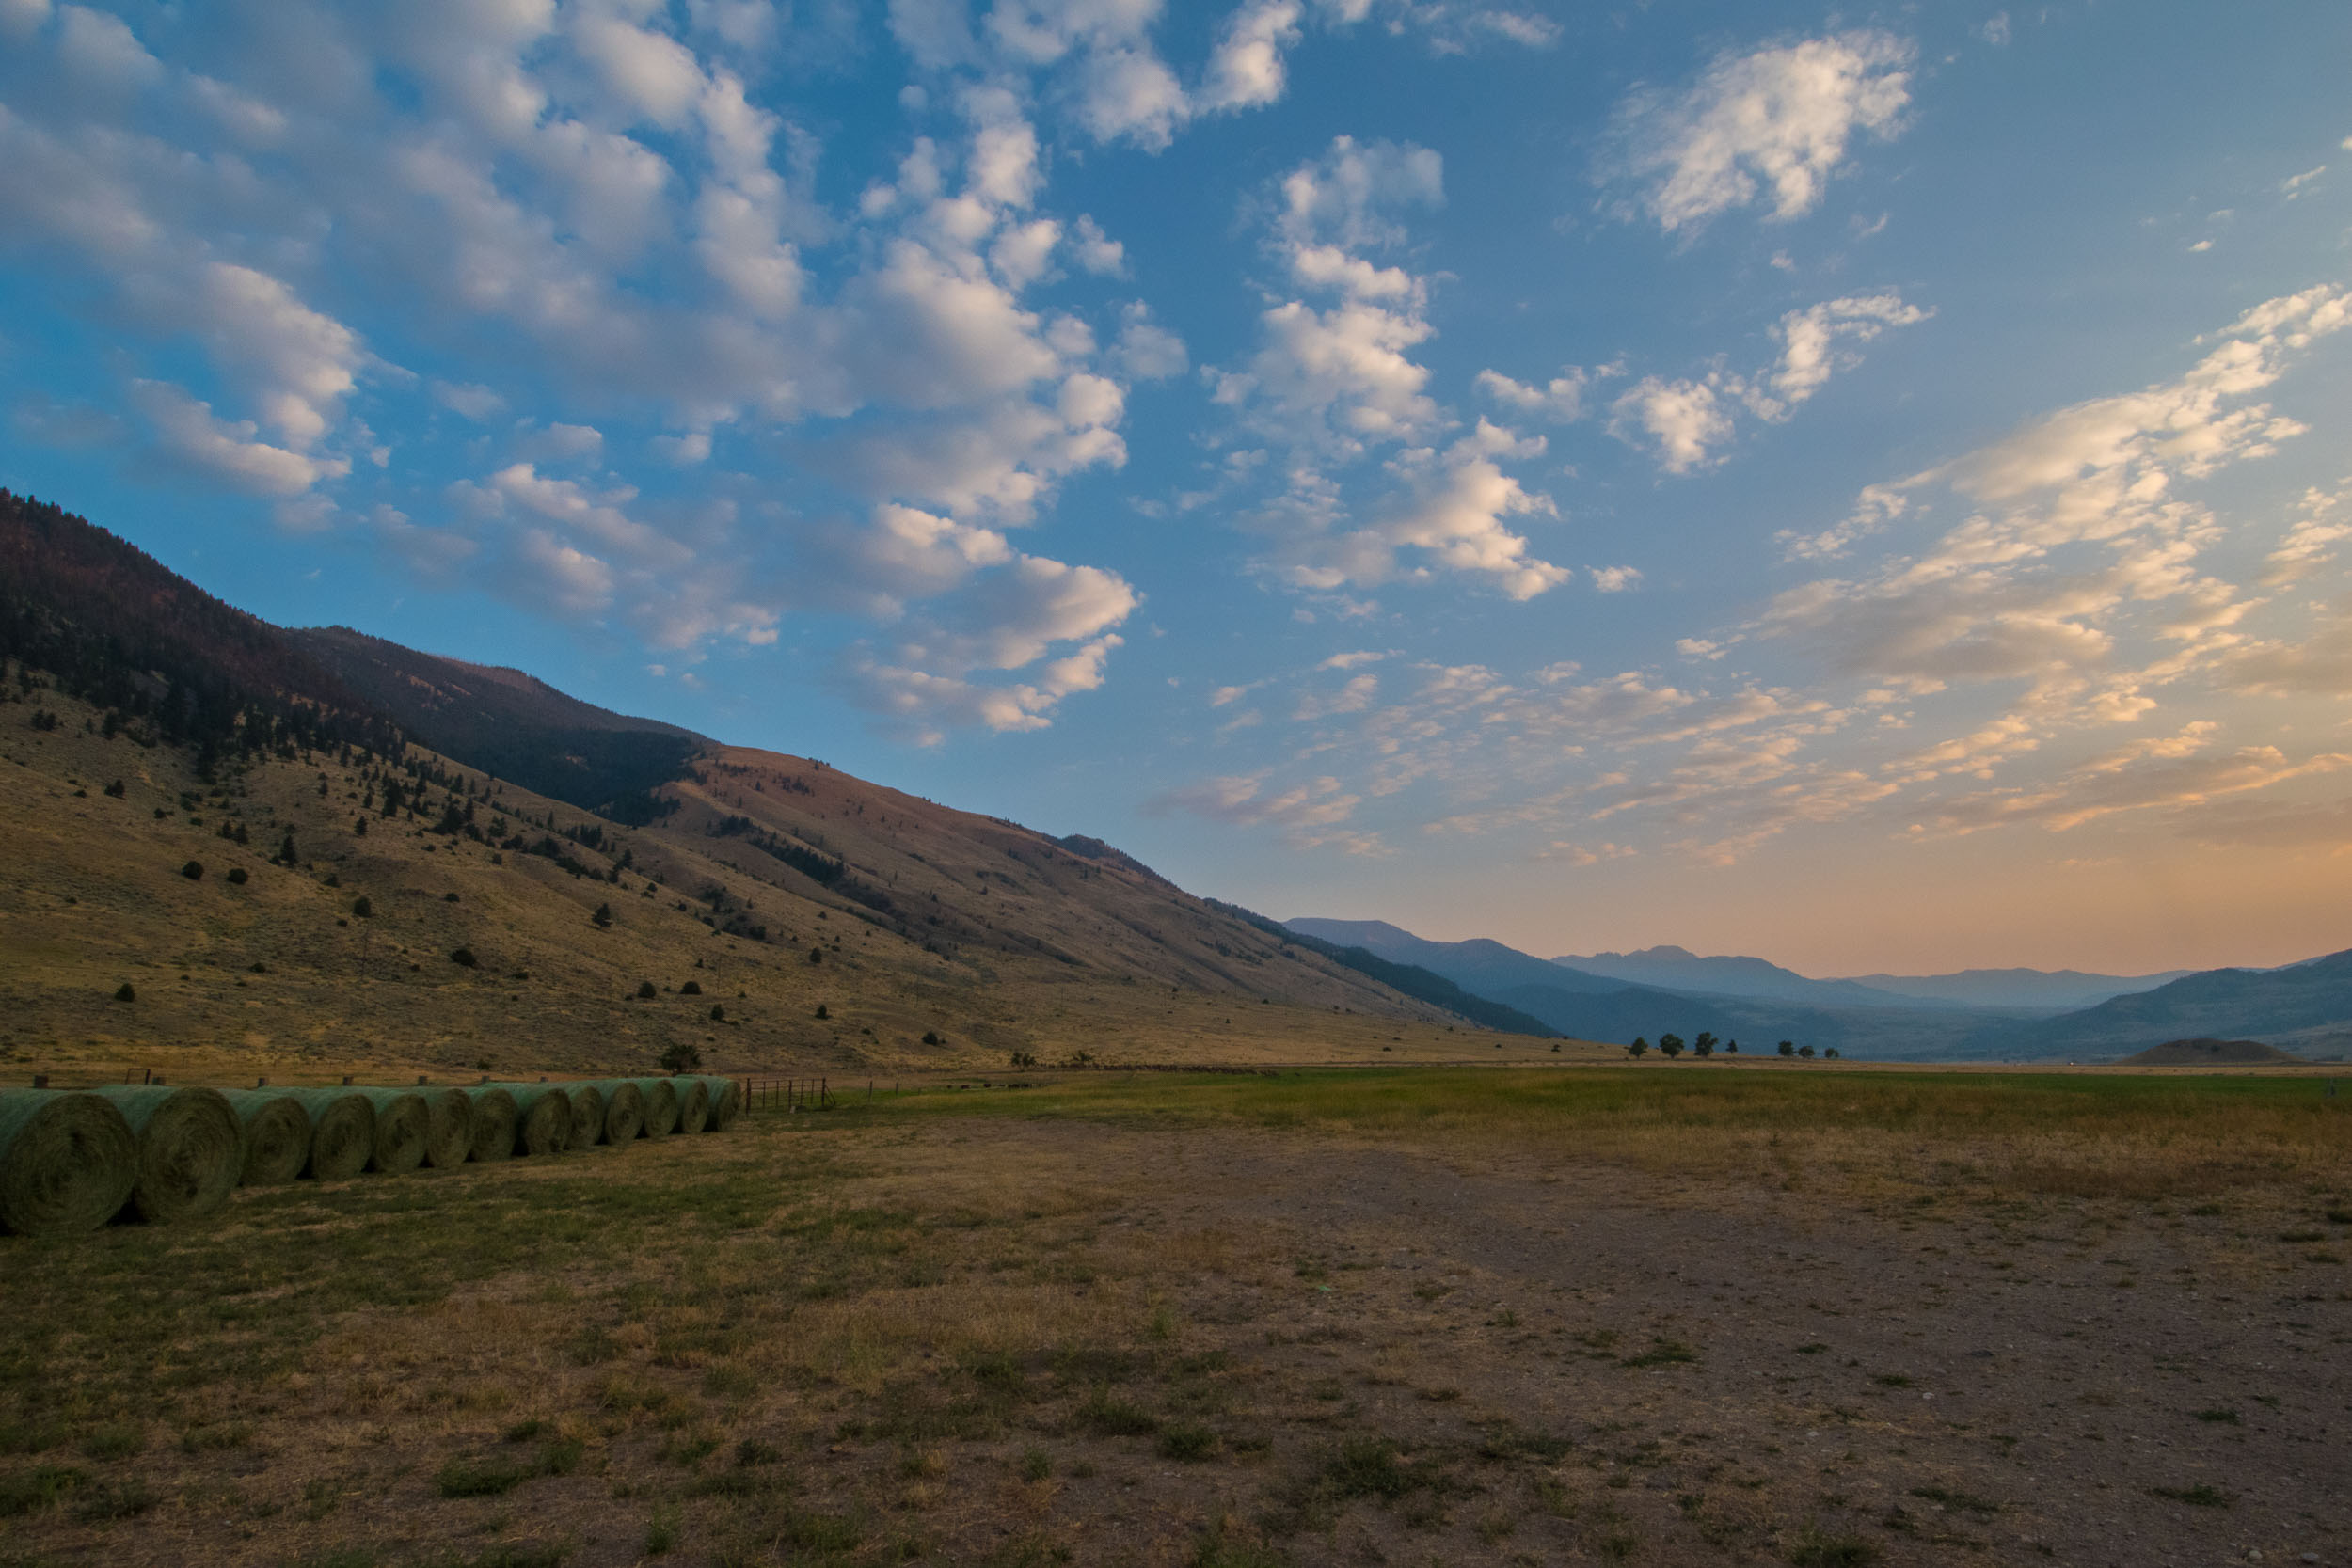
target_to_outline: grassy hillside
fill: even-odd
[[[11,669],[0,691],[0,821],[8,825],[9,875],[0,889],[0,984],[11,1001],[0,1042],[11,1076],[36,1069],[83,1076],[132,1065],[218,1081],[372,1068],[448,1074],[644,1069],[680,1041],[720,1069],[850,1072],[1006,1062],[1018,1051],[1046,1062],[1388,1059],[1549,1053],[1549,1042],[1492,1035],[1222,914],[1136,867],[1072,853],[1040,834],[866,784],[802,759],[727,750],[669,790],[677,806],[656,829],[628,830],[415,749],[398,766],[363,752],[266,752],[199,779],[190,752],[103,735],[100,712]],[[396,816],[384,816],[386,784],[400,791]]]

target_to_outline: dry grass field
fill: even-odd
[[[1226,1078],[1108,1074],[920,1092],[817,1114],[754,1113],[727,1133],[453,1171],[242,1192],[208,1224],[0,1247],[0,1562],[474,1568],[660,1563],[1265,1564],[2193,1562],[2352,1556],[2352,1485],[2342,1464],[2352,1390],[2352,1103],[2313,1077],[1920,1074],[1825,1066],[1741,1071],[1681,1067],[1534,1072],[1387,1071]]]

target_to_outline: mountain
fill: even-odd
[[[0,489],[0,658],[46,674],[56,690],[95,707],[109,736],[128,731],[138,742],[193,746],[202,773],[225,749],[250,753],[283,744],[389,745],[399,732],[277,627],[212,596],[113,534],[50,504]]]
[[[2352,949],[2276,970],[2224,969],[2193,974],[2144,992],[2113,998],[2091,1007],[2050,1019],[1989,1026],[1971,1038],[1973,1046],[1992,1053],[2110,1056],[2180,1039],[2249,1039],[2305,1055],[2341,1055],[2352,1047]]]
[[[1798,1002],[1820,1006],[1918,1007],[1919,1000],[1849,980],[1816,980],[1754,957],[1701,957],[1678,946],[1661,945],[1633,952],[1555,958],[1550,962],[1579,972],[1672,990],[1758,999]]]
[[[363,1058],[443,1070],[613,1069],[691,1044],[717,1067],[809,1069],[1071,1060],[1285,1060],[1458,1055],[1477,1016],[1540,1028],[1425,975],[1340,959],[1260,918],[1194,896],[1095,837],[1057,837],[888,789],[803,757],[720,744],[676,727],[604,712],[519,673],[468,665],[341,629],[293,634],[222,604],[105,531],[38,502],[0,496],[1,818],[10,825],[10,884],[0,899],[0,1060],[97,1070],[126,1062],[228,1076]],[[1496,1034],[1497,1048],[1550,1051],[1552,1042]]]
[[[1904,976],[1878,974],[1853,977],[1851,983],[1912,999],[1973,1006],[2066,1011],[2092,1006],[2116,996],[2148,990],[2196,972],[2178,970],[2137,976],[2117,976],[2069,970],[2047,972],[2026,968],[1979,969],[1925,976]]]
[[[1613,994],[1626,989],[1623,982],[1567,970],[1486,938],[1452,942],[1425,940],[1385,922],[1339,920],[1306,917],[1282,922],[1288,929],[1340,946],[1361,948],[1386,959],[1422,967],[1479,994],[1493,997],[1516,987],[1536,987],[1567,993]]]
[[[580,701],[518,670],[475,664],[421,653],[341,626],[292,631],[289,640],[370,705],[392,718],[419,743],[526,788],[625,822],[643,825],[657,808],[650,791],[685,775],[690,760],[713,743],[693,732],[651,720],[628,717]]]
[[[1646,986],[1564,966],[1482,938],[1449,943],[1423,939],[1386,922],[1308,918],[1286,921],[1289,929],[1336,943],[1355,944],[1389,960],[1415,964],[1482,996],[1499,1002],[1574,1038],[1621,1043],[1671,1031],[1691,1039],[1703,1030],[1759,1050],[1785,1038],[1853,1056],[1915,1057],[1947,1053],[1987,1016],[1956,1008],[1921,1008],[1892,997],[1869,1007],[1836,1008]]]

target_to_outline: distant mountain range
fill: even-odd
[[[1916,1007],[1920,1005],[2059,1012],[2093,1006],[2113,996],[2150,990],[2193,972],[2176,971],[2139,976],[2115,976],[2074,971],[2044,972],[2031,969],[1974,970],[1926,976],[1879,974],[1817,980],[1755,957],[1701,957],[1678,946],[1661,945],[1635,952],[1561,957],[1551,961],[1584,973],[1676,990],[1831,1006]]]
[[[1287,923],[1293,930],[1421,967],[1576,1037],[1620,1042],[1670,1031],[1691,1037],[1701,1030],[1742,1040],[1744,1050],[1769,1049],[1781,1038],[1879,1059],[2107,1059],[2182,1038],[2228,1037],[2258,1041],[2308,1056],[2334,1056],[2352,1047],[2352,951],[2275,970],[2227,970],[2127,976],[2026,970],[1977,970],[1944,975],[1816,980],[1754,957],[1700,957],[1677,946],[1545,960],[1483,938],[1450,943],[1424,939],[1386,922],[1299,918]]]

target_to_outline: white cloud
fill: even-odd
[[[1110,358],[1122,372],[1137,381],[1163,380],[1181,374],[1188,368],[1188,356],[1183,339],[1151,321],[1149,308],[1139,300],[1123,307],[1121,330]]]
[[[1015,556],[1006,567],[977,578],[947,605],[945,614],[907,627],[901,640],[888,650],[856,649],[844,660],[838,674],[850,695],[918,742],[936,745],[952,727],[978,726],[1000,732],[1045,729],[1061,701],[1102,685],[1109,657],[1122,642],[1108,630],[1125,620],[1140,600],[1131,586],[1115,574],[1031,556]],[[1025,679],[991,679],[993,674],[1026,672]]]
[[[1328,831],[1350,818],[1362,797],[1344,791],[1339,780],[1327,774],[1277,792],[1267,792],[1264,774],[1243,776],[1217,776],[1157,796],[1143,806],[1147,815],[1163,816],[1182,812],[1243,828],[1269,824],[1282,829],[1295,847],[1312,847],[1343,839]]]
[[[1279,101],[1286,87],[1285,51],[1298,41],[1302,7],[1295,0],[1249,0],[1232,13],[1220,31],[1200,97],[1202,108],[1213,111],[1259,107]]]
[[[1480,392],[1518,413],[1563,422],[1574,422],[1584,416],[1584,395],[1597,374],[1580,366],[1570,366],[1542,386],[1523,384],[1490,369],[1479,372],[1475,384]]]
[[[651,441],[655,451],[668,462],[683,467],[699,464],[709,459],[712,448],[711,436],[707,432],[691,432],[683,435],[657,436]]]
[[[1124,275],[1124,248],[1120,243],[1109,238],[1090,215],[1082,214],[1073,225],[1072,245],[1078,263],[1085,271],[1097,276],[1120,277]]]
[[[1739,408],[1772,423],[1787,420],[1798,405],[1813,397],[1836,372],[1853,369],[1860,357],[1841,343],[1872,341],[1888,327],[1913,325],[1933,314],[1889,293],[1835,299],[1784,314],[1772,331],[1782,346],[1778,362],[1751,375],[1732,374],[1718,367],[1702,379],[1646,376],[1613,404],[1609,432],[1629,444],[1648,450],[1666,472],[1683,474],[1722,461],[1721,449],[1734,436]],[[1522,401],[1531,390],[1511,383],[1489,388],[1506,401]],[[1845,536],[1833,530],[1821,539],[1832,541]]]
[[[121,20],[110,14],[73,4],[58,5],[57,56],[70,73],[100,87],[132,89],[152,86],[163,78],[164,69]]]
[[[1641,206],[1667,233],[1700,226],[1716,214],[1765,198],[1772,220],[1792,220],[1817,206],[1857,132],[1890,138],[1908,102],[1913,45],[1883,31],[1857,30],[1718,57],[1694,85],[1677,93],[1645,90],[1629,96],[1618,111],[1619,157],[1611,170],[1643,183]]]
[[[167,383],[141,380],[131,383],[132,400],[155,431],[160,451],[180,464],[234,488],[260,495],[289,497],[298,495],[323,481],[346,476],[351,465],[342,458],[319,458],[258,440],[258,427],[251,421],[224,421],[214,416],[211,405]]]
[[[1875,295],[1838,298],[1786,314],[1773,331],[1784,346],[1780,364],[1753,396],[1751,404],[1762,418],[1784,419],[1794,405],[1813,396],[1835,372],[1858,365],[1860,356],[1838,350],[1839,341],[1870,342],[1887,327],[1909,325],[1928,319],[1934,312],[1909,305],[1891,293]]]
[[[1618,398],[1613,405],[1610,433],[1629,444],[1649,448],[1661,468],[1670,473],[1685,473],[1717,460],[1709,452],[1729,440],[1736,425],[1732,414],[1711,386],[1704,382],[1667,379],[1652,375],[1645,378]]]
[[[2280,545],[2269,553],[2260,581],[2264,587],[2280,587],[2313,574],[2332,559],[2334,546],[2352,537],[2352,520],[2346,520],[2346,501],[2352,501],[2352,480],[2333,492],[2308,488],[2298,509],[2300,515]]]

